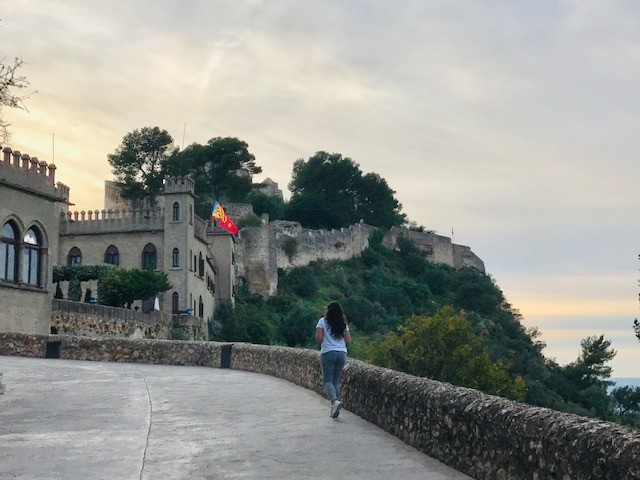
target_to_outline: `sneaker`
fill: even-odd
[[[340,410],[342,406],[341,401],[337,400],[332,404],[331,409],[331,417],[335,419],[339,416]]]

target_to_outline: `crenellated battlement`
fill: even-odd
[[[110,209],[67,212],[60,213],[60,235],[111,233],[129,231],[164,230],[164,208],[149,209],[115,210]]]
[[[22,153],[18,150],[14,150],[7,146],[4,147],[0,146],[2,157],[0,164],[2,171],[2,181],[16,188],[25,189],[63,201],[68,203],[70,191],[69,187],[59,182],[56,183],[55,178],[57,168],[55,164],[50,164],[26,153]]]
[[[182,177],[178,177],[166,176],[164,179],[164,194],[188,193],[195,196],[195,182],[192,178],[188,176]]]

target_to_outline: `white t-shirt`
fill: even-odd
[[[338,351],[347,352],[347,349],[345,341],[343,337],[338,338],[334,338],[331,334],[330,327],[323,316],[318,322],[316,328],[323,328],[323,339],[321,345],[321,353],[325,353],[329,351]],[[347,325],[345,331],[349,330]]]

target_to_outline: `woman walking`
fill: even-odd
[[[347,354],[347,346],[350,342],[350,334],[346,319],[342,308],[338,302],[331,302],[325,310],[325,316],[319,320],[316,329],[316,340],[321,343],[321,359],[323,374],[323,380],[327,395],[331,402],[330,416],[337,419],[342,405],[340,399],[340,377],[346,362]]]

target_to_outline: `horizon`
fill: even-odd
[[[287,0],[175,4],[166,0],[118,4],[61,0],[53,10],[44,0],[10,3],[3,8],[0,32],[3,59],[20,55],[27,62],[19,72],[31,83],[25,111],[4,108],[3,117],[12,123],[11,147],[50,163],[54,133],[57,180],[71,186],[71,200],[81,210],[102,208],[104,181],[113,179],[107,159],[130,130],[156,125],[169,131],[179,147],[219,136],[233,136],[247,142],[264,174],[286,191],[293,162],[322,150],[353,158],[365,173],[376,172],[388,181],[409,219],[432,230],[472,249],[483,261],[510,304],[522,314],[524,326],[538,326],[548,347],[542,353],[564,365],[578,358],[582,337],[604,334],[619,353],[610,364],[616,377],[640,376],[640,346],[631,324],[638,316],[638,253],[640,196],[636,195],[640,164],[635,158],[640,142],[634,130],[640,116],[635,84],[640,80],[635,46],[640,44],[640,5],[589,2],[521,2],[517,4],[436,1],[428,4],[407,0],[400,9],[381,1],[354,5],[331,1],[320,4]]]

